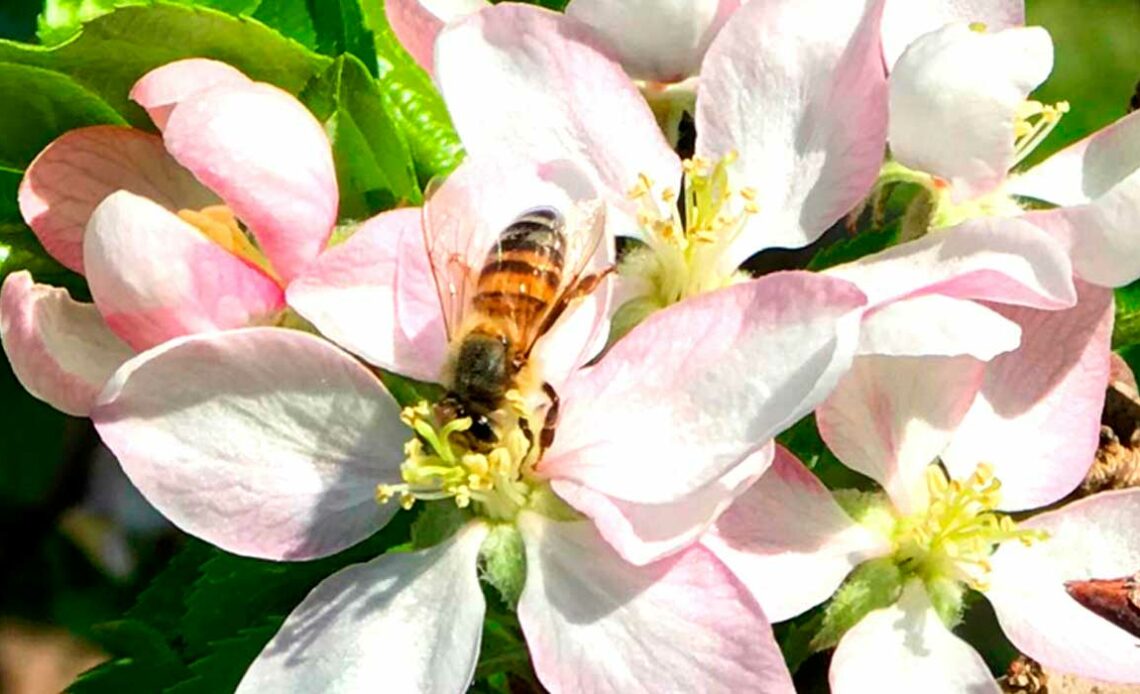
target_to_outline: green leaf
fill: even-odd
[[[165,690],[164,694],[210,694],[233,691],[252,662],[284,622],[282,617],[271,617],[264,620],[265,624],[241,630],[234,636],[222,639],[211,643],[207,654],[190,665],[191,677]]]
[[[66,131],[83,126],[97,124],[121,124],[125,122],[106,102],[65,75],[40,68],[10,63],[0,63],[0,134],[0,166],[23,170],[47,144]]]
[[[358,59],[347,55],[339,58],[323,73],[313,80],[301,95],[302,100],[324,125],[332,143],[340,191],[340,213],[343,218],[364,219],[379,211],[395,207],[398,203],[419,202],[420,195],[410,155],[399,131],[390,119],[378,87]]]
[[[811,271],[820,271],[841,264],[854,261],[866,256],[886,249],[899,241],[899,224],[894,224],[882,230],[873,230],[863,231],[847,238],[825,247],[817,253],[807,265],[807,269]]]
[[[421,185],[426,185],[432,178],[448,174],[463,159],[463,149],[442,99],[429,77],[402,48],[387,22],[384,12],[384,3],[378,1],[365,4],[367,23],[374,32],[381,90],[390,114],[407,140]]]
[[[101,625],[96,630],[97,638],[101,645],[114,655],[123,654],[83,674],[67,690],[76,694],[112,694],[125,691],[148,691],[157,692],[188,677],[190,672],[170,647],[161,633],[144,623],[136,620],[125,620]]]
[[[0,41],[0,61],[43,68],[63,74],[102,99],[132,124],[147,129],[153,129],[145,113],[128,99],[129,90],[140,77],[151,69],[175,60],[192,57],[212,58],[230,63],[256,80],[272,83],[293,94],[299,93],[312,78],[330,65],[331,59],[314,53],[254,20],[238,18],[213,10],[157,2],[147,5],[121,8],[85,24],[78,35],[65,43],[52,47],[33,46],[9,41]]]
[[[349,54],[359,59],[373,77],[378,74],[378,67],[374,36],[366,24],[363,10],[358,0],[321,0],[310,4],[317,33],[317,50],[328,55]],[[383,4],[378,0],[373,0],[377,4]]]
[[[1140,279],[1126,286],[1118,288],[1114,291],[1115,299],[1115,316],[1112,340],[1112,346],[1114,350],[1122,350],[1132,346],[1140,344]]]
[[[46,0],[43,11],[39,16],[37,34],[42,44],[51,45],[61,43],[78,33],[82,24],[108,13],[119,7],[146,4],[146,0]],[[254,11],[262,0],[170,0],[179,4],[207,7],[233,14],[243,14]]]
[[[0,369],[0,398],[4,403],[5,414],[0,420],[0,439],[3,445],[0,449],[0,505],[26,507],[40,503],[46,498],[56,483],[67,454],[65,445],[69,418],[26,392],[14,375],[5,359]]]

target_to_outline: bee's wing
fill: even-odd
[[[475,236],[466,225],[470,222],[452,213],[448,205],[433,204],[433,199],[446,180],[437,176],[430,181],[425,191],[425,200],[422,210],[422,225],[425,246],[436,286],[449,342],[455,338],[469,309],[475,293],[477,270],[473,268],[472,244]]]
[[[571,302],[581,297],[577,290],[581,279],[588,269],[594,269],[591,262],[595,257],[605,235],[605,204],[596,199],[578,203],[568,224],[564,226],[566,246],[561,283],[554,299],[540,317],[534,321],[526,335],[523,353],[529,354],[537,340],[553,327]]]

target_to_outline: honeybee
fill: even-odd
[[[591,294],[612,267],[584,274],[604,235],[604,208],[600,203],[583,205],[575,210],[576,226],[568,229],[566,218],[554,207],[542,206],[524,211],[497,233],[486,249],[469,247],[488,242],[488,234],[473,233],[462,226],[467,222],[434,210],[430,197],[424,207],[423,227],[427,251],[442,309],[451,355],[445,382],[449,393],[438,406],[452,416],[472,416],[471,436],[486,444],[496,440],[488,415],[501,408],[508,390],[529,388],[524,376],[534,344],[552,327],[574,301]],[[544,449],[552,443],[559,403],[557,394],[548,383],[541,384],[549,402],[539,442]],[[478,266],[469,262],[482,256]]]

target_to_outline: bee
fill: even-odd
[[[426,247],[442,309],[451,355],[445,382],[449,392],[437,407],[452,417],[471,416],[471,436],[487,445],[496,439],[489,416],[503,406],[506,395],[511,389],[530,390],[528,363],[536,342],[549,331],[572,303],[590,294],[613,268],[607,267],[587,274],[604,234],[604,208],[600,203],[583,205],[575,211],[576,228],[568,228],[565,217],[553,207],[543,206],[525,210],[496,234],[484,250],[478,244],[487,243],[489,234],[463,227],[467,221],[450,217],[432,206],[430,196],[424,207],[423,227]],[[557,394],[548,383],[541,384],[549,403],[539,441],[543,449],[552,444],[559,403]],[[483,260],[478,266],[470,262],[480,250]]]

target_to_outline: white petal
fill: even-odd
[[[763,613],[729,571],[710,553],[700,546],[643,568],[626,563],[587,522],[557,522],[532,513],[522,513],[517,520],[527,548],[527,581],[517,610],[536,671],[543,685],[554,691],[613,692],[646,691],[723,692],[793,692],[790,676]]]
[[[748,3],[735,13],[710,48],[701,71],[696,121],[698,155],[714,160],[736,151],[740,155],[729,169],[732,186],[754,188],[759,212],[749,217],[746,226],[724,257],[725,271],[734,270],[743,260],[763,248],[806,246],[860,202],[870,190],[881,168],[886,136],[887,92],[878,39],[878,26],[883,0],[836,3],[832,0],[767,0]]]
[[[1030,92],[1046,79],[1053,66],[1053,47],[1049,34],[1042,28],[1016,28],[994,33],[975,32],[965,24],[952,24],[917,39],[900,58],[890,77],[890,142],[892,155],[903,165],[951,181],[956,199],[968,199],[988,192],[1001,184],[1015,161],[1015,125],[1017,113]]]
[[[566,8],[567,15],[590,26],[609,50],[614,53],[630,77],[658,82],[677,82],[697,74],[706,50],[722,24],[739,4],[736,0],[624,0],[620,3],[609,0],[573,0]]]
[[[375,503],[376,484],[399,482],[404,444],[412,434],[399,420],[399,407],[369,370],[327,341],[302,332],[280,328],[253,328],[179,338],[144,353],[125,364],[105,387],[91,415],[105,444],[112,450],[135,485],[173,524],[230,552],[269,559],[302,559],[328,555],[357,543],[384,525],[399,505]]]
[[[883,48],[887,66],[892,67],[911,42],[923,35],[950,23],[982,23],[991,31],[999,31],[1006,28],[1022,26],[1025,22],[1024,0],[888,0],[883,18]]]
[[[1026,521],[1021,526],[1047,531],[1048,539],[1025,546],[1015,541],[1002,544],[992,559],[991,586],[987,593],[1004,631],[1017,648],[1050,668],[1092,678],[1120,682],[1140,682],[1140,640],[1080,605],[1065,591],[1064,582],[1072,580],[1115,579],[1133,575],[1140,567],[1140,489],[1101,493]]]
[[[1053,155],[1028,171],[1011,179],[1006,189],[1010,193],[1031,197],[1062,206],[1073,206],[1088,203],[1103,195],[1140,168],[1140,111],[1124,117]]]
[[[348,567],[321,582],[291,614],[246,673],[237,690],[247,694],[266,692],[357,692],[371,690],[452,694],[466,690],[474,675],[482,633],[485,604],[478,577],[477,556],[488,529],[483,524],[471,524],[440,545],[423,551],[385,554],[366,563]]]
[[[702,543],[716,554],[752,592],[770,619],[777,622],[789,619],[822,602],[832,595],[853,568],[864,561],[890,552],[891,544],[887,538],[877,535],[857,524],[841,509],[821,482],[785,449],[779,448],[773,465],[757,483],[735,501],[702,539]]]
[[[552,488],[559,496],[592,519],[605,539],[627,560],[640,566],[659,559],[690,544],[741,494],[745,492],[771,464],[775,449],[774,442],[747,457],[724,476],[676,502],[663,504],[639,504],[616,499],[594,491],[586,486],[562,479],[552,481]]]
[[[985,373],[985,364],[969,357],[937,358],[871,357],[859,357],[831,396],[817,412],[820,433],[827,445],[844,464],[879,482],[904,514],[922,511],[928,500],[925,471],[945,448],[974,399]]]
[[[929,294],[894,302],[868,314],[862,324],[859,349],[859,355],[912,356],[970,356],[985,361],[1017,348],[1021,335],[1020,326],[975,301],[956,299],[936,294]]]
[[[870,613],[842,638],[832,659],[830,678],[831,690],[836,694],[862,694],[870,692],[941,694],[996,694],[1000,691],[981,656],[966,643],[946,628],[931,605],[920,583],[912,582],[904,590],[897,604]]]

